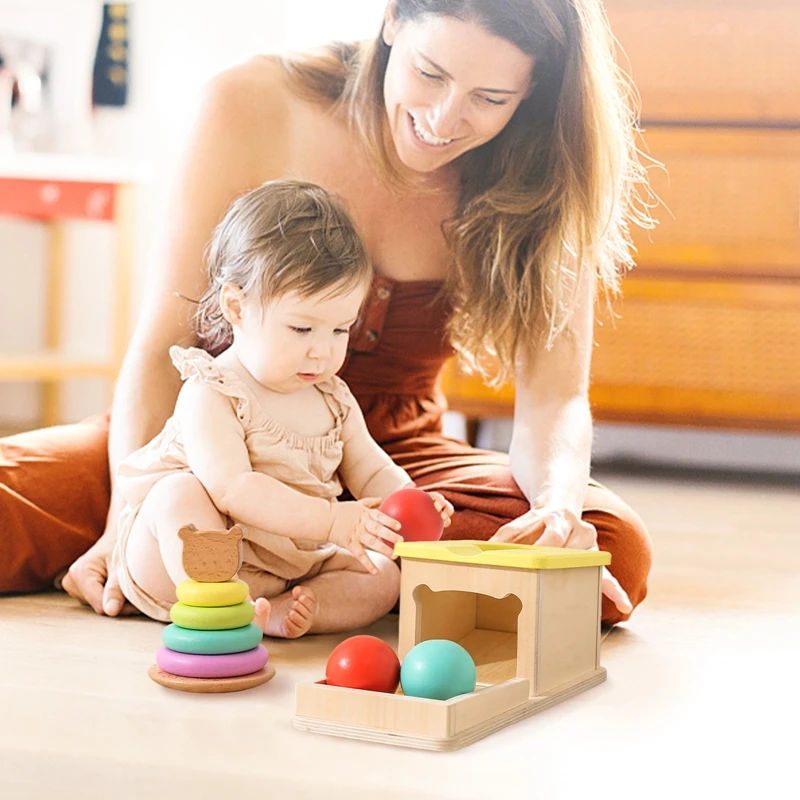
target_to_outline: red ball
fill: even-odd
[[[417,488],[407,488],[395,492],[388,496],[380,506],[380,510],[384,513],[400,522],[402,526],[399,533],[405,541],[436,541],[441,538],[444,525],[441,515],[436,509],[433,501],[429,494]]]
[[[333,650],[326,665],[326,681],[328,685],[357,689],[389,693],[395,693],[399,683],[401,665],[398,657],[392,648],[385,642],[377,637],[366,635],[358,635],[346,639]]]

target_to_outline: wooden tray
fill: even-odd
[[[296,688],[296,714],[293,726],[305,731],[427,750],[446,751],[455,750],[477,741],[504,727],[552,706],[603,682],[606,678],[606,669],[601,667],[591,673],[531,699],[529,680],[516,678],[493,686],[481,686],[474,692],[443,701],[328,686],[325,681],[298,684]]]

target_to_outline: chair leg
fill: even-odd
[[[471,446],[476,446],[479,431],[481,422],[480,418],[469,416],[466,419],[466,433],[467,441]]]

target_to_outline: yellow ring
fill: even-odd
[[[235,579],[224,582],[200,582],[189,579],[182,582],[175,588],[178,600],[185,605],[199,607],[215,607],[236,605],[245,601],[249,588],[245,582]]]
[[[247,625],[254,620],[254,607],[252,603],[246,602],[231,606],[217,607],[199,607],[191,606],[178,602],[173,605],[170,611],[170,617],[172,622],[181,627],[197,630],[222,630],[240,627]]]

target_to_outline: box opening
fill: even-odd
[[[510,594],[500,599],[479,593],[462,591],[432,591],[427,585],[419,585],[413,592],[417,618],[416,632],[416,643],[432,639],[448,639],[461,645],[469,652],[476,664],[478,686],[495,685],[515,678],[517,674],[518,628],[518,618],[522,608],[522,602],[516,595]]]

